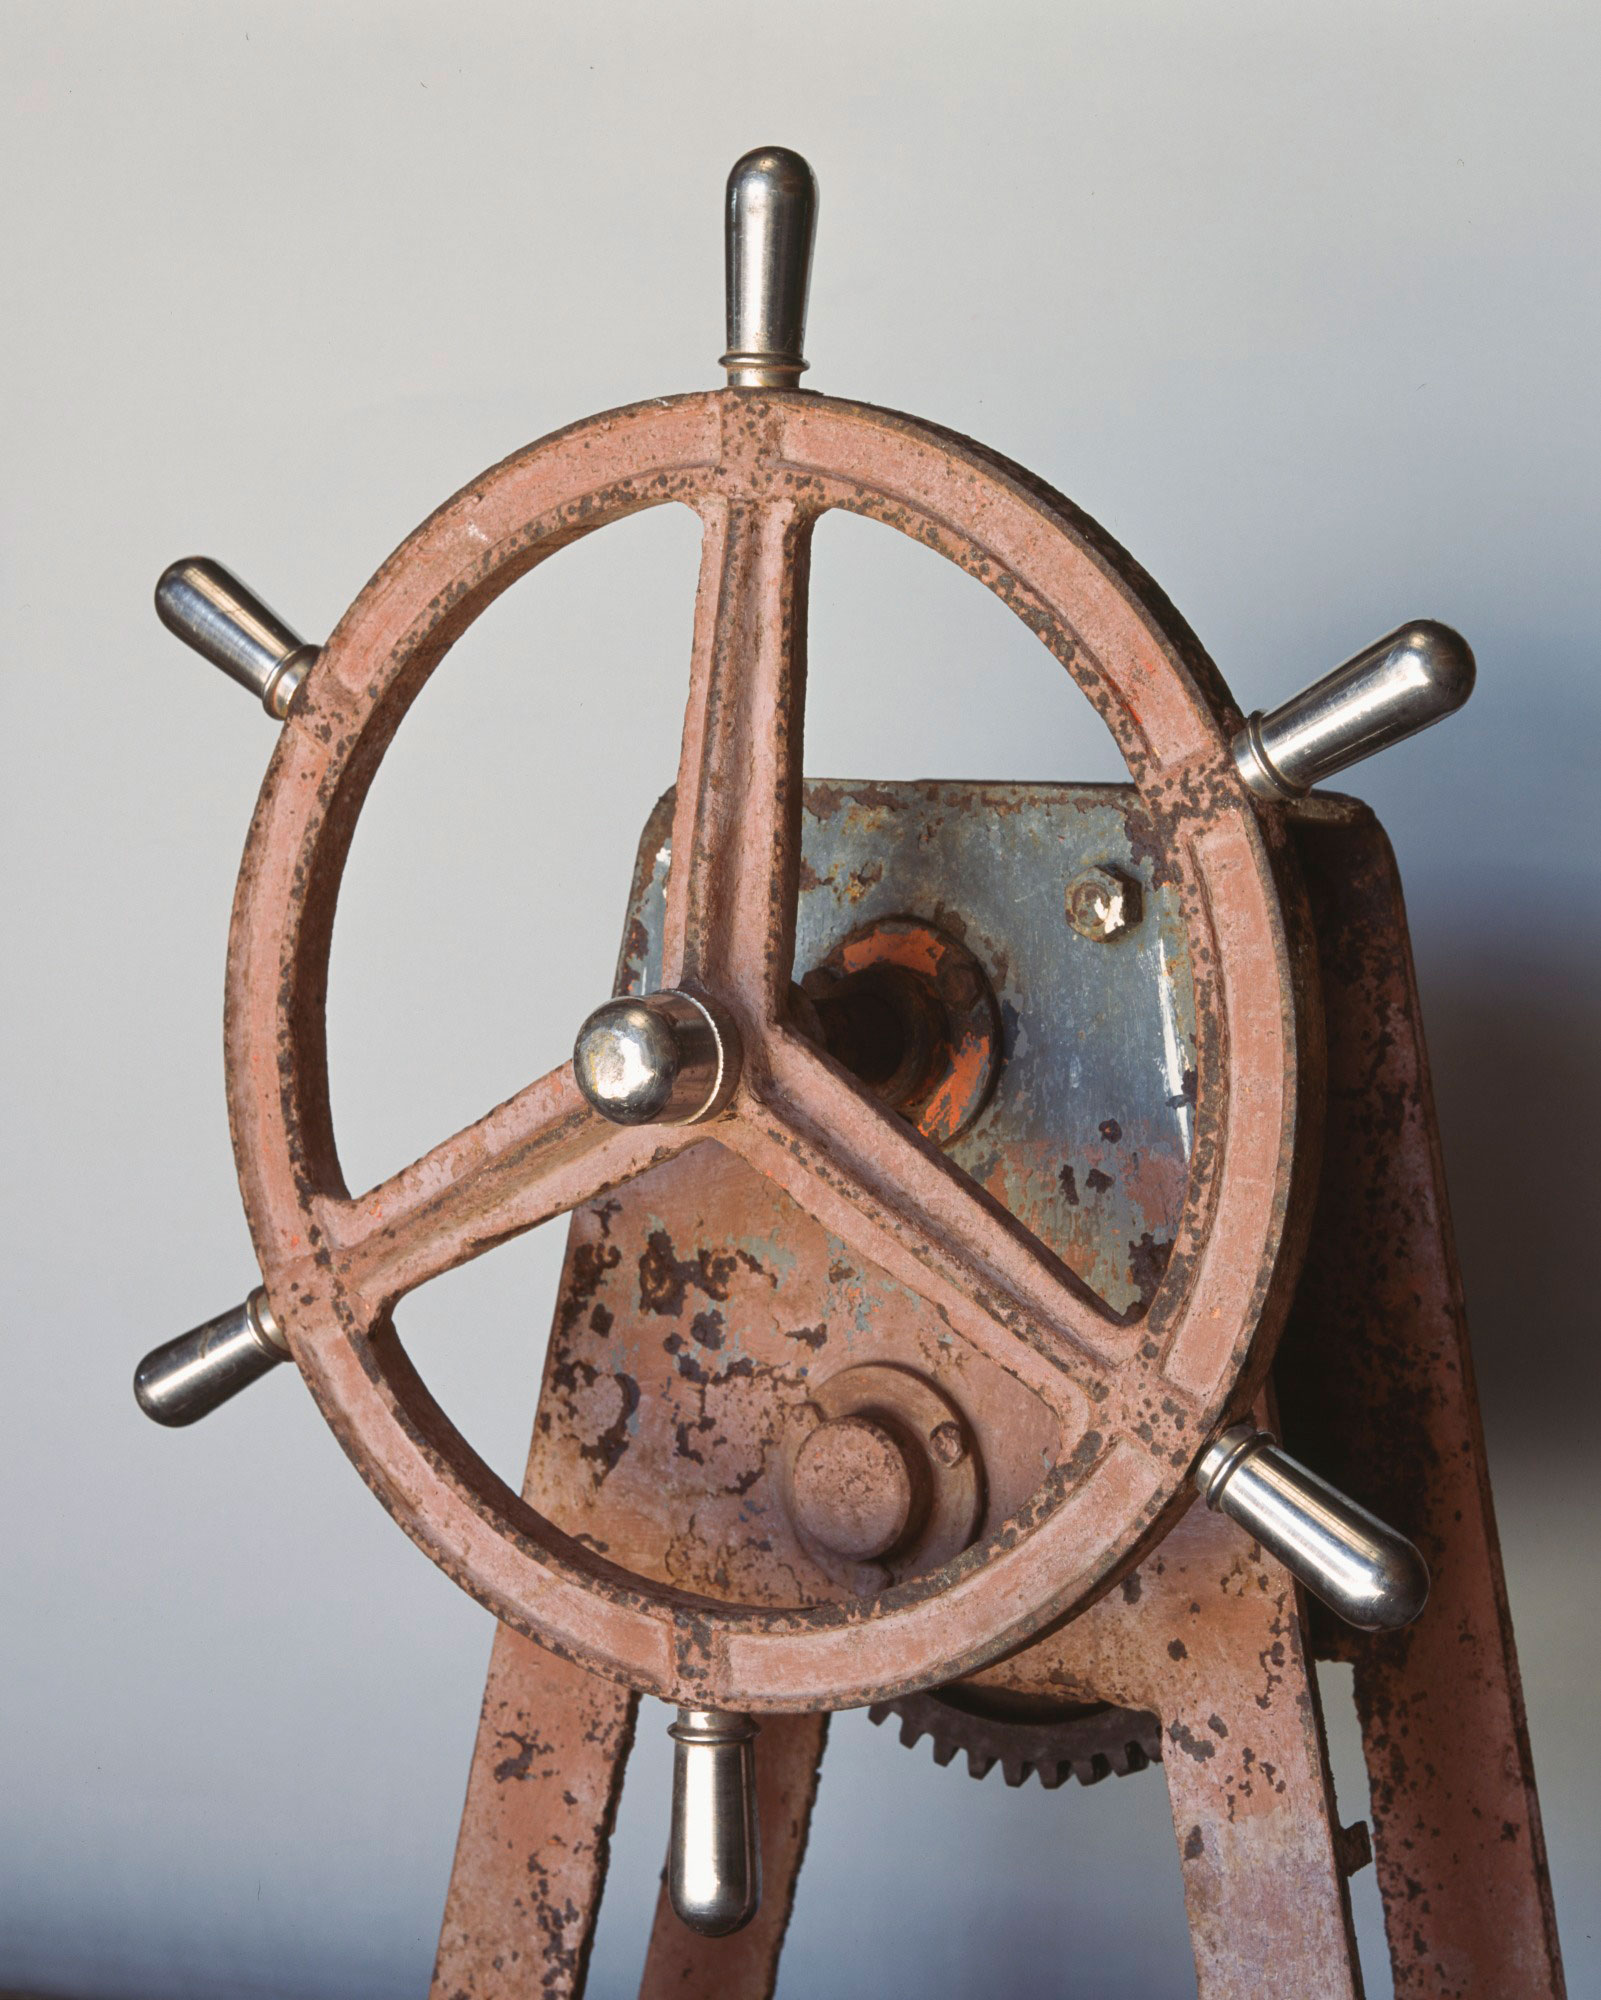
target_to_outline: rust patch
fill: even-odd
[[[691,1259],[678,1260],[666,1230],[653,1230],[638,1261],[638,1300],[641,1311],[666,1316],[681,1317],[691,1288],[696,1289],[712,1300],[727,1301],[729,1284],[737,1265],[737,1258],[700,1249]]]
[[[1184,1461],[1197,1439],[1266,1369],[1293,1275],[1318,1091],[1313,983],[1297,957],[1299,890],[1278,820],[1252,805],[1227,754],[1237,714],[1194,639],[1135,563],[1059,495],[971,442],[887,413],[810,396],[719,395],[657,400],[575,426],[506,459],[445,505],[384,566],[336,629],[308,679],[298,725],[281,733],[251,828],[231,937],[226,1031],[231,1124],[252,1237],[298,1364],[368,1484],[443,1570],[520,1629],[651,1690],[772,1708],[794,1698],[862,1701],[989,1655],[1117,1580],[1187,1504]],[[882,1110],[823,1061],[802,1062],[788,1016],[800,866],[800,725],[811,526],[829,506],[870,513],[955,561],[1012,607],[1082,685],[1124,749],[1155,854],[1141,894],[1174,884],[1198,1019],[1194,1135],[1184,1213],[1147,1316],[1154,1358],[993,1191],[885,1128]],[[335,902],[356,819],[395,728],[454,643],[502,590],[575,539],[643,508],[675,501],[695,507],[704,525],[703,564],[662,922],[661,979],[703,989],[738,1024],[751,1084],[710,1128],[602,1129],[564,1065],[374,1189],[353,1198],[341,1182],[328,1105],[322,1012]],[[825,1219],[826,1267],[844,1253],[871,1277],[870,1331],[847,1301],[764,1281],[769,1331],[826,1325],[828,1346],[757,1356],[731,1309],[738,1271],[707,1263],[720,1233],[695,1200],[659,1246],[637,1232],[613,1265],[622,1215],[578,1225],[593,1251],[548,1378],[540,1444],[569,1449],[569,1523],[514,1500],[453,1430],[408,1363],[389,1316],[410,1289],[524,1230],[693,1159],[693,1183],[722,1146]],[[881,1323],[1013,1435],[993,1503],[1009,1510],[959,1565],[959,1599],[918,1578],[875,1607],[831,1602],[784,1537],[761,1472],[779,1422],[837,1339],[859,1360]],[[882,887],[873,852],[853,859],[842,892],[867,911]],[[675,1479],[706,1479],[660,1546]],[[663,1380],[690,1400],[659,1425],[651,1406]],[[690,1331],[713,1308],[725,1315],[718,1349]],[[963,1053],[944,1110],[972,1089]],[[676,1453],[683,1421],[705,1465]],[[1183,1408],[1170,1417],[1157,1393],[1164,1376]],[[1058,1141],[1048,1183],[1063,1212]],[[571,1493],[607,1499],[604,1520]]]

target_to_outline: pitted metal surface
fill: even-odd
[[[876,1704],[868,1711],[874,1724],[895,1721],[900,1742],[909,1749],[927,1740],[936,1763],[943,1767],[962,1757],[967,1775],[982,1780],[998,1765],[1008,1786],[1016,1788],[1034,1776],[1045,1789],[1054,1789],[1073,1779],[1086,1786],[1141,1771],[1162,1758],[1162,1727],[1156,1715],[1103,1702],[1053,1702],[958,1686],[900,1698],[896,1703]]]
[[[1103,1590],[1184,1513],[1196,1451],[1251,1396],[1272,1356],[1304,1239],[1321,1096],[1315,964],[1304,950],[1305,903],[1281,823],[1254,803],[1228,749],[1239,715],[1199,645],[1135,563],[1062,497],[981,447],[896,414],[819,397],[732,391],[646,403],[577,425],[506,459],[437,511],[377,574],[319,654],[280,737],[247,842],[231,934],[226,1043],[230,1110],[242,1194],[268,1292],[302,1374],[371,1487],[440,1567],[511,1623],[571,1658],[689,1706],[766,1712],[802,1700],[847,1706],[961,1675]],[[1130,1252],[1123,1295],[1139,1316],[1111,1305],[1017,1211],[1075,1206],[1047,1132],[1034,1159],[976,1158],[977,1176],[920,1138],[797,1029],[790,998],[801,912],[801,732],[810,536],[830,507],[859,512],[918,539],[1003,598],[1083,688],[1119,744],[1140,803],[1129,856],[1178,899],[1195,998],[1194,1108],[1188,1170],[1169,1249],[1150,1231],[1146,1283]],[[329,937],[349,838],[373,774],[405,711],[455,641],[501,590],[579,535],[663,503],[690,505],[703,521],[702,560],[663,922],[662,983],[722,1010],[744,1056],[730,1101],[703,1124],[619,1126],[589,1108],[567,1063],[377,1186],[353,1196],[340,1176],[328,1103],[323,1016]],[[1032,1405],[1013,1435],[1041,1447],[991,1480],[992,1523],[958,1561],[864,1601],[814,1597],[774,1543],[773,1565],[713,1562],[706,1582],[666,1581],[652,1558],[630,1567],[631,1533],[566,1532],[549,1512],[518,1504],[437,1407],[404,1356],[392,1315],[408,1291],[557,1212],[583,1209],[574,1255],[687,1262],[721,1283],[699,1207],[722,1152],[763,1192],[742,1229],[794,1256],[793,1214],[808,1218],[820,1263],[874,1274],[868,1316],[959,1396]],[[698,1433],[753,1483],[771,1447],[772,1397],[747,1395],[725,1330],[712,1371],[739,1421]],[[572,1382],[601,1419],[588,1464],[620,1463],[652,1377],[609,1362]],[[617,1225],[631,1239],[640,1202],[665,1201],[676,1217],[637,1249],[607,1232]],[[797,1336],[787,1291],[767,1265],[772,1340]],[[1124,1144],[1117,1109],[1100,1105],[1100,1145]],[[1079,941],[1102,956],[1133,949],[1123,936]]]
[[[970,1427],[988,1487],[982,1526],[991,1530],[1026,1503],[1062,1446],[1051,1411],[1013,1379],[954,1343],[938,1319],[731,1154],[701,1149],[578,1213],[547,1363],[528,1497],[557,1524],[631,1568],[715,1597],[803,1604],[862,1596],[862,1566],[828,1561],[794,1517],[784,1472],[829,1386],[871,1362],[899,1372]],[[1139,801],[1130,788],[916,784],[857,786],[813,781],[805,786],[797,970],[803,973],[873,918],[905,913],[959,931],[992,982],[1003,1026],[1000,1070],[983,1112],[950,1154],[1083,1277],[1137,1315],[1161,1273],[1182,1205],[1194,1096],[1194,1013],[1176,892],[1141,848]],[[641,841],[618,975],[620,992],[650,991],[659,976],[672,795],[655,808]],[[1064,918],[1062,886],[1100,857],[1148,881],[1142,937],[1108,948],[1084,940]]]
[[[1417,991],[1396,860],[1374,815],[1357,801],[1317,794],[1296,811],[1296,835],[1313,901],[1328,1004],[1330,1095],[1324,1171],[1306,1269],[1275,1373],[1286,1442],[1407,1528],[1434,1572],[1430,1604],[1416,1626],[1396,1633],[1356,1633],[1313,1605],[1318,1653],[1351,1662],[1372,1797],[1374,1844],[1398,2000],[1473,2000],[1492,1993],[1556,2000],[1565,1990],[1544,1840]]]
[[[501,1619],[434,1982],[435,2000],[519,2000],[581,1991],[639,1689],[680,1704],[679,1832],[666,1876],[685,1920],[716,1932],[756,1914],[732,1944],[659,1911],[641,1991],[769,2000],[813,1799],[827,1716],[793,1711],[895,1699],[942,1759],[1087,1782],[1162,1751],[1203,2000],[1293,1991],[1301,2000],[1358,2000],[1346,1876],[1367,1850],[1335,1817],[1304,1599],[1323,1572],[1266,1489],[1308,1504],[1328,1490],[1264,1448],[1208,1489],[1262,1540],[1199,1508],[1188,1477],[1247,1412],[1271,1418],[1267,1379],[1310,1231],[1309,1286],[1278,1378],[1291,1419],[1382,1485],[1441,1568],[1433,1621],[1382,1639],[1341,1639],[1354,1659],[1398,1993],[1558,1999],[1561,1974],[1402,920],[1381,838],[1337,802],[1298,802],[1309,783],[1458,705],[1474,675],[1466,643],[1427,620],[1378,644],[1269,716],[1244,719],[1190,631],[1145,573],[1093,522],[1025,470],[930,424],[859,404],[797,394],[817,188],[804,161],[769,147],[736,165],[729,187],[729,389],[619,409],[552,435],[486,471],[420,526],[317,649],[213,564],[170,570],[162,616],[284,724],[240,873],[225,1021],[230,1124],[263,1289],[248,1304],[276,1360],[278,1328],[326,1417],[374,1492],[449,1576]],[[394,730],[455,641],[500,592],[568,543],[641,509],[682,503],[703,526],[688,700],[676,791],[646,838],[621,988],[641,996],[591,1014],[576,1057],[363,1194],[341,1177],[327,1098],[327,947],[353,826]],[[1075,680],[1112,732],[1130,787],[802,785],[809,547],[816,520],[841,508],[911,536],[997,595]],[[512,1494],[419,1382],[393,1318],[408,1291],[551,1216],[571,1212],[569,1252],[523,1493]],[[748,1750],[760,1709],[768,1747],[753,1781]]]
[[[1052,1246],[1094,1291],[1120,1312],[1137,1314],[1149,1304],[1171,1251],[1182,1209],[1196,1098],[1195,1004],[1178,887],[1162,870],[1148,816],[1130,787],[925,782],[894,784],[812,780],[805,785],[795,967],[798,980],[865,923],[909,914],[927,919],[961,939],[990,975],[1003,1018],[1001,1067],[988,1102],[950,1156]],[[619,992],[650,992],[659,984],[672,794],[657,807],[644,836],[618,977]],[[1126,937],[1102,945],[1076,934],[1064,914],[1065,887],[1096,864],[1111,864],[1142,887],[1142,918]]]

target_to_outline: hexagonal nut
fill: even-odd
[[[961,1462],[967,1451],[967,1444],[960,1425],[954,1421],[945,1421],[935,1426],[929,1435],[929,1447],[935,1459],[943,1466],[951,1467]]]
[[[1140,883],[1113,867],[1098,865],[1084,870],[1069,882],[1066,893],[1066,917],[1075,932],[1092,941],[1105,942],[1125,934],[1137,926],[1142,918],[1142,895]]]

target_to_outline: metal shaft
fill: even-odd
[[[794,389],[808,364],[804,357],[804,336],[818,197],[812,169],[800,155],[784,148],[761,148],[746,154],[735,165],[728,178],[725,227],[727,352],[720,358],[730,387]]]
[[[206,1416],[289,1357],[289,1349],[263,1289],[258,1287],[244,1303],[149,1352],[135,1370],[134,1389],[139,1406],[155,1421],[173,1427],[186,1425]]]
[[[1254,713],[1233,741],[1236,764],[1249,787],[1265,799],[1293,799],[1333,774],[1444,718],[1464,704],[1473,690],[1476,670],[1472,651],[1458,632],[1432,621],[1415,621],[1390,633],[1269,714]]]
[[[1195,1484],[1209,1506],[1236,1521],[1345,1621],[1362,1630],[1395,1630],[1416,1620],[1426,1604],[1430,1579],[1425,1559],[1410,1541],[1289,1456],[1269,1435],[1245,1424],[1224,1432],[1207,1447],[1196,1468]]]
[[[740,1929],[754,1917],[760,1904],[760,1864],[757,1831],[753,1741],[757,1727],[749,1716],[720,1711],[681,1708],[669,1729],[675,1748],[668,1882],[673,1910],[688,1927],[707,1936],[724,1936]]]
[[[319,649],[306,643],[228,570],[208,558],[190,557],[171,564],[156,584],[156,611],[167,628],[202,656],[259,697],[269,716],[283,720]]]

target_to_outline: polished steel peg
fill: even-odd
[[[167,627],[202,656],[258,696],[268,715],[283,721],[320,648],[305,642],[228,570],[207,558],[189,557],[172,564],[159,579],[155,593],[156,612]]]
[[[1236,1521],[1346,1622],[1362,1630],[1393,1630],[1412,1623],[1425,1607],[1431,1579],[1423,1556],[1410,1541],[1294,1460],[1266,1433],[1244,1424],[1222,1432],[1203,1452],[1194,1473],[1195,1484],[1209,1507]]]
[[[642,999],[620,998],[605,1003],[587,1018],[576,1040],[573,1059],[577,1085],[593,1108],[612,1122],[628,1125],[695,1122],[724,1107],[738,1074],[738,1043],[730,1023],[693,995],[665,989]]]
[[[140,1407],[155,1421],[173,1427],[187,1425],[207,1415],[289,1357],[289,1348],[263,1288],[256,1288],[243,1304],[153,1350],[139,1363],[134,1376],[134,1391]]]
[[[668,1885],[673,1910],[688,1927],[707,1936],[723,1936],[743,1928],[757,1912],[761,1892],[753,1745],[757,1727],[749,1716],[714,1710],[680,1708],[669,1733],[675,1744]]]
[[[1473,690],[1476,670],[1472,651],[1458,632],[1433,621],[1415,621],[1385,636],[1269,714],[1253,713],[1231,746],[1237,766],[1247,785],[1263,799],[1294,799],[1335,773],[1435,723],[1462,706]]]
[[[804,335],[818,199],[816,182],[809,164],[797,153],[777,147],[752,150],[737,161],[728,178],[725,229],[727,352],[720,358],[730,387],[794,389],[808,364],[804,357]]]

